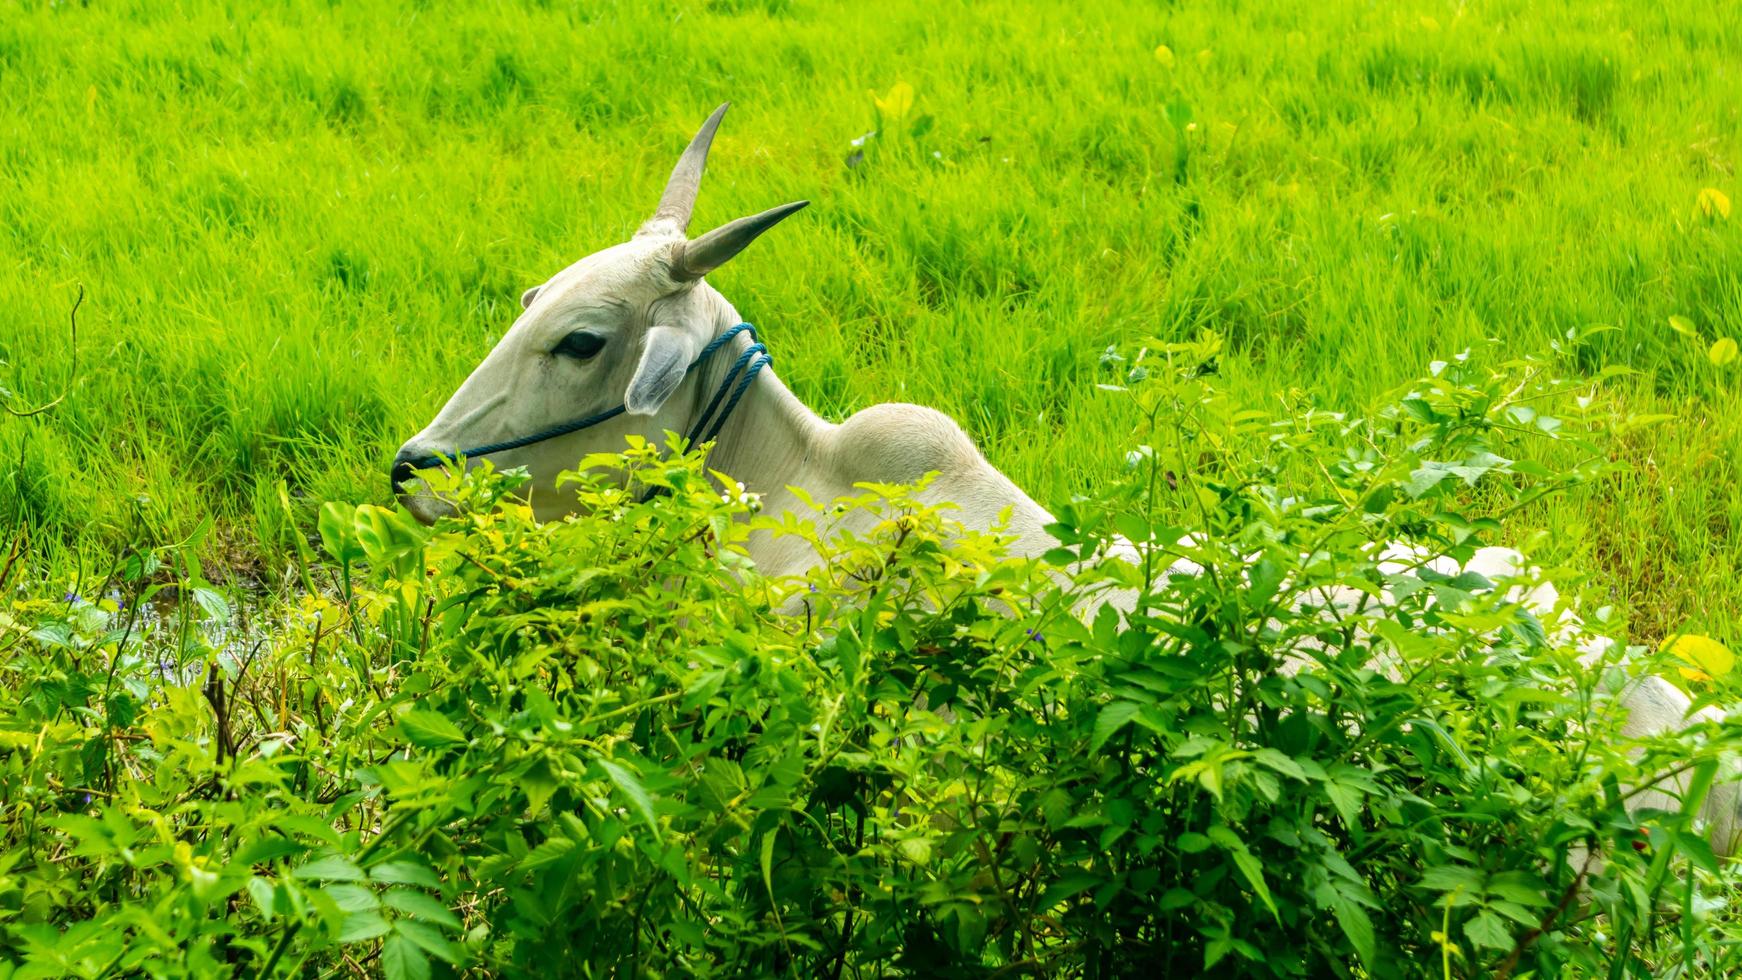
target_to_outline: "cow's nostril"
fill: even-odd
[[[403,454],[395,458],[391,471],[391,486],[393,494],[398,497],[403,491],[404,484],[415,475],[414,458]]]

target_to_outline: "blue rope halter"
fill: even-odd
[[[686,376],[704,365],[717,352],[734,337],[747,332],[752,341],[739,356],[713,396],[686,436],[687,444],[692,447],[714,440],[755,378],[773,359],[759,339],[752,324],[745,322],[732,327],[711,341],[687,367]],[[409,467],[414,470],[434,468],[447,460],[460,457],[472,458],[524,447],[596,426],[626,413],[626,405],[620,404],[612,408],[569,422],[550,427],[527,436],[483,445],[458,452],[449,457],[431,455],[408,461]]]

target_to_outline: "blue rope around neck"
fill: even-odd
[[[686,376],[706,364],[730,339],[747,332],[752,342],[739,356],[713,396],[686,436],[688,445],[693,447],[716,439],[727,420],[761,370],[774,360],[759,340],[752,324],[745,322],[732,327],[712,340],[688,366]],[[550,427],[527,436],[483,445],[458,452],[449,457],[430,455],[409,462],[412,469],[427,469],[442,465],[444,461],[461,457],[472,458],[524,447],[596,426],[626,413],[626,405],[620,405],[570,422]]]

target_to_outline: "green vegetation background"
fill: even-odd
[[[919,2],[509,3],[0,3],[0,384],[21,409],[72,388],[59,408],[33,419],[0,418],[0,527],[27,526],[40,572],[131,540],[176,541],[214,514],[213,556],[244,575],[272,580],[321,499],[383,500],[386,464],[515,318],[519,292],[579,255],[626,237],[651,207],[676,152],[714,104],[734,101],[703,186],[698,228],[797,197],[815,205],[713,279],[770,341],[787,384],[831,418],[887,399],[928,403],[957,417],[998,465],[1045,503],[1097,485],[1122,465],[1133,420],[1128,403],[1095,390],[1106,346],[1218,330],[1231,342],[1221,370],[1262,409],[1293,388],[1348,407],[1485,337],[1524,351],[1593,322],[1614,325],[1584,364],[1638,369],[1604,390],[1636,413],[1676,416],[1617,443],[1633,467],[1592,494],[1522,514],[1514,536],[1542,528],[1554,557],[1589,558],[1650,640],[1687,623],[1732,636],[1742,603],[1736,446],[1742,439],[1742,366],[1711,363],[1709,345],[1742,332],[1742,216],[1721,213],[1706,189],[1741,200],[1742,18],[1715,3],[1324,3],[1068,4]],[[75,375],[65,325],[77,282],[87,286]],[[852,140],[878,127],[883,129],[851,168]]]

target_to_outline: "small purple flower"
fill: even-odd
[[[77,593],[68,591],[65,595],[63,601],[68,604],[72,604],[81,601],[82,597]]]
[[[83,807],[88,807],[92,801],[93,795],[88,792],[83,794],[81,805]]]
[[[1028,629],[1027,634],[1028,638],[1034,640],[1041,642],[1044,642],[1044,634],[1034,629]]]

